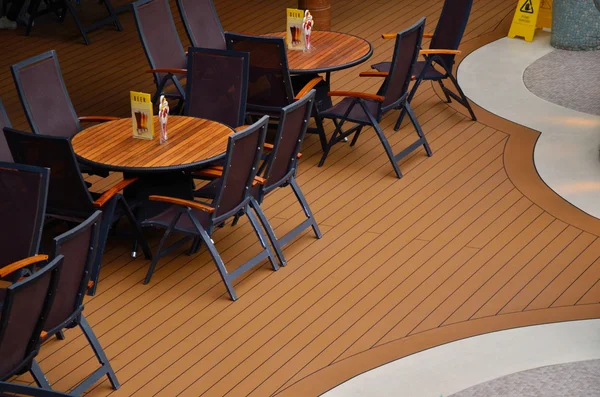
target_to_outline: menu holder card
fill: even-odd
[[[150,140],[154,139],[153,106],[150,94],[131,91],[130,96],[132,116],[132,120],[133,138]]]
[[[288,8],[286,11],[287,16],[286,33],[286,45],[289,50],[297,50],[306,51],[306,46],[305,37],[303,27],[304,15],[304,11],[297,9]]]

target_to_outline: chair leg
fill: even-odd
[[[207,246],[207,249],[216,266],[230,296],[233,301],[237,300],[237,296],[234,289],[224,264],[217,250],[210,237],[204,228],[198,223],[196,219],[192,219],[199,233],[201,238]],[[193,217],[190,215],[191,219]]]
[[[350,146],[353,147],[355,145],[362,130],[362,125],[355,133],[351,142]]]
[[[109,15],[110,16],[108,17],[113,19],[113,23],[115,27],[118,31],[122,31],[123,29],[122,25],[118,19],[117,14],[110,0],[104,0],[101,2],[103,2],[106,8]]]
[[[336,126],[333,133],[328,142],[323,150],[323,153],[321,158],[318,164],[318,167],[321,167],[324,163],[332,146],[336,143],[337,136],[341,134],[341,130],[342,126],[344,123],[342,120],[339,124],[334,122]]]
[[[281,244],[279,242],[275,234],[275,233],[267,219],[259,204],[255,199],[251,199],[250,205],[258,217],[259,220],[266,232],[268,238],[275,251],[275,253],[279,261],[280,266],[284,267],[288,264],[283,253]]]
[[[114,197],[102,208],[103,214],[100,228],[98,245],[95,262],[93,267],[91,270],[90,280],[94,282],[92,288],[88,289],[88,295],[94,295],[97,288],[100,269],[104,251],[110,230],[113,216],[115,210],[117,197]]]
[[[79,325],[81,329],[93,350],[101,366],[101,372],[106,374],[114,390],[117,390],[120,386],[119,382],[109,361],[101,345],[83,314],[81,314]],[[78,388],[83,386],[85,383],[84,381]],[[91,384],[86,389],[92,386],[92,381]]]
[[[65,340],[65,336],[63,331],[62,330],[58,332],[57,331],[56,338],[58,340]]]
[[[477,121],[477,119],[468,100],[455,77],[450,73],[448,73],[448,76],[454,85],[457,90],[459,94],[460,99],[460,103],[467,109],[473,121]],[[449,92],[447,89],[445,92]]]
[[[323,124],[323,120],[319,114],[315,102],[313,110],[314,118],[318,133],[320,142],[323,151],[324,153],[327,147],[327,140]]]
[[[153,257],[151,264],[147,272],[147,274],[143,283],[145,285],[149,283],[158,261],[161,256],[161,252],[162,248],[166,242],[171,232],[174,228],[180,218],[182,213],[180,211],[174,218],[161,239],[159,245],[155,254]]]
[[[441,89],[445,96],[446,100],[447,103],[451,103],[451,97],[448,95],[447,90],[447,89],[443,83],[443,81],[441,80],[437,80],[438,84],[439,84]]]
[[[321,233],[317,223],[307,201],[304,196],[299,186],[295,180],[295,176],[290,179],[290,185],[296,197],[300,203],[307,218],[312,220],[311,226],[316,237],[318,239],[322,238],[322,233]]]
[[[412,110],[409,103],[406,103],[405,107],[411,121],[418,135],[423,142],[423,146],[425,149],[428,156],[431,157],[432,155],[432,151],[426,138],[417,119]]]
[[[257,236],[262,247],[267,253],[270,262],[272,267],[275,271],[279,269],[279,266],[276,260],[270,245],[267,242],[267,238],[264,234],[255,215],[252,211],[246,210],[246,214]],[[253,208],[257,214],[261,210],[259,206]],[[280,251],[281,257],[283,257],[283,255]],[[270,225],[266,226],[270,228]],[[282,260],[285,262],[285,259]]]
[[[144,236],[139,222],[132,212],[129,206],[123,197],[119,195],[119,199],[124,210],[125,210],[125,214],[128,219],[134,228],[135,232],[137,235],[137,241],[141,244],[143,253],[144,253],[146,259],[152,259],[152,254],[147,242]]]
[[[30,372],[32,376],[38,387],[48,390],[52,390],[50,385],[45,375],[39,366],[39,365],[35,359],[34,358],[31,365]]]
[[[82,36],[84,41],[87,46],[91,43],[87,35],[85,28],[84,28],[80,19],[77,13],[77,12],[71,2],[67,0],[67,1],[64,2],[66,7],[73,18],[77,28]]]

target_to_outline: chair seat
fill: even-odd
[[[181,206],[173,205],[157,215],[142,222],[142,226],[154,226],[168,228],[170,224],[181,208]],[[182,214],[175,227],[176,231],[184,233],[197,235],[199,233],[187,214]],[[208,230],[210,223],[210,214],[201,210],[191,209],[192,213],[204,228]]]
[[[321,116],[327,118],[340,118],[344,116],[350,106],[355,100],[354,98],[346,97],[334,106],[321,113]],[[371,123],[360,104],[356,103],[348,115],[347,120],[355,122],[366,123]],[[377,119],[377,115],[379,106],[379,102],[368,100],[362,100],[373,117]]]
[[[430,66],[428,67],[424,77],[425,80],[438,80],[442,79],[446,77],[444,73],[440,72],[434,68]],[[376,64],[372,65],[372,68],[382,72],[389,72],[390,67],[391,63],[389,62],[383,62]],[[417,61],[414,66],[413,73],[414,76],[418,76],[423,70],[426,65],[426,61]]]

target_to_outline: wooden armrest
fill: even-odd
[[[89,280],[87,285],[87,289],[91,289],[94,285],[95,284],[94,281],[90,280]]]
[[[240,125],[242,126],[235,127],[234,130],[235,131],[237,132],[242,131],[251,126],[249,125]]]
[[[327,93],[330,96],[342,96],[358,98],[365,99],[374,100],[379,102],[383,102],[384,98],[385,97],[373,94],[357,92],[345,91],[332,91]]]
[[[145,72],[148,73],[161,73],[180,74],[187,74],[187,69],[167,68],[159,68],[157,69],[150,69]]]
[[[387,72],[368,71],[366,72],[362,72],[358,75],[361,77],[386,77],[390,74]]]
[[[425,50],[420,50],[419,54],[422,55],[457,55],[461,53],[461,51],[457,50],[436,49],[423,49]]]
[[[388,33],[386,34],[382,34],[382,38],[385,39],[395,39],[397,35],[397,33]],[[423,36],[423,38],[431,38],[433,37],[433,33],[424,33]]]
[[[205,169],[194,172],[194,174],[201,176],[212,178],[218,178],[222,176],[223,170],[223,166],[214,166]],[[262,184],[266,183],[266,179],[265,179],[256,175],[253,182],[253,186],[256,186],[258,184]],[[265,148],[269,145],[272,150],[273,145],[265,143]]]
[[[148,199],[152,201],[158,201],[178,205],[192,208],[203,211],[208,213],[212,213],[216,210],[214,208],[202,203],[194,201],[164,196],[152,195]]]
[[[102,194],[93,204],[95,207],[99,208],[103,207],[106,203],[120,191],[130,185],[138,179],[137,176],[133,178],[125,179],[121,181]]]
[[[80,122],[102,122],[118,120],[119,119],[118,117],[108,116],[80,116],[78,118]]]
[[[36,263],[44,261],[48,259],[48,255],[35,255],[12,263],[0,269],[0,277],[5,277],[10,274],[18,270]]]
[[[322,81],[323,81],[323,77],[317,76],[310,80],[298,93],[295,97],[295,101],[300,99],[307,94],[318,84]]]

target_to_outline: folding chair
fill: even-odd
[[[136,237],[141,243],[146,258],[151,259],[151,252],[141,230],[139,223],[133,214],[129,204],[122,195],[118,192],[133,184],[138,178],[125,179],[119,182],[108,190],[101,194],[90,193],[83,179],[69,139],[64,137],[54,137],[33,134],[5,128],[4,132],[12,154],[16,162],[50,168],[50,177],[47,207],[47,215],[52,218],[73,223],[80,223],[86,220],[98,209],[103,210],[103,217],[100,229],[99,243],[91,273],[92,287],[87,291],[89,295],[93,295],[96,290],[103,253],[110,229],[114,223],[125,215],[133,226]]]
[[[198,48],[189,47],[187,68],[188,74],[186,86],[186,100],[184,108],[184,115],[216,121],[227,125],[233,128],[243,126],[246,115],[246,108],[249,62],[249,57],[248,53],[233,51]]]
[[[177,0],[178,9],[181,16],[186,33],[191,43],[192,47],[223,50],[227,49],[224,32],[214,5],[213,0]]]
[[[24,258],[38,254],[45,216],[50,170],[46,168],[35,167],[27,165],[0,162],[0,268]]]
[[[72,137],[82,130],[81,122],[102,122],[116,120],[118,117],[106,116],[77,116],[64,81],[56,52],[52,50],[10,66],[18,94],[30,126],[33,133],[43,135]],[[96,174],[102,176],[108,176],[108,172],[95,170],[85,165],[80,165],[83,172]]]
[[[282,37],[253,36],[226,32],[225,36],[227,43],[228,49],[250,53],[250,64],[247,105],[247,114],[256,116],[269,115],[271,120],[277,120],[282,108],[292,103],[303,96],[320,83],[325,84],[322,77],[318,76],[313,78],[302,87],[293,87],[288,65],[285,41]],[[308,132],[318,134],[322,148],[325,149],[327,141],[322,122],[317,106],[313,106],[312,115],[316,121],[316,130],[309,129]]]
[[[279,239],[275,235],[262,211],[258,212],[259,219],[265,228],[278,256],[282,253],[282,247],[306,229],[311,226],[316,237],[320,239],[322,235],[308,203],[295,179],[300,149],[307,129],[308,123],[315,99],[315,90],[311,90],[308,94],[295,102],[283,108],[280,115],[278,129],[273,145],[265,144],[265,148],[268,152],[267,156],[259,171],[260,176],[264,179],[264,183],[257,184],[251,188],[251,195],[261,204],[265,196],[276,189],[290,186],[303,210],[307,219]],[[221,179],[217,179],[197,191],[195,195],[207,198],[214,198],[215,187],[220,183]],[[207,169],[198,171],[198,174],[207,177],[221,176],[223,172],[223,167],[212,167]],[[282,265],[287,264],[282,254],[279,259]],[[237,214],[234,223],[240,218]]]
[[[428,156],[432,155],[429,145],[408,100],[408,87],[410,83],[413,69],[418,55],[424,27],[425,18],[421,18],[416,24],[397,35],[393,56],[389,72],[363,72],[359,76],[368,77],[383,77],[384,80],[376,95],[358,92],[329,92],[329,96],[341,96],[345,98],[329,109],[320,113],[323,118],[329,118],[333,120],[335,128],[321,159],[319,165],[323,164],[331,147],[350,135],[355,134],[350,145],[354,146],[364,126],[372,126],[382,144],[398,178],[402,177],[398,162],[420,146],[424,147]],[[418,135],[419,139],[402,151],[395,154],[379,124],[384,114],[393,109],[401,109],[406,111]],[[348,121],[355,125],[344,131],[343,126]],[[420,83],[420,75],[416,83]]]
[[[29,9],[31,14],[25,32],[26,36],[30,34],[34,21],[37,17],[50,13],[56,13],[62,23],[68,11],[73,18],[78,30],[82,36],[86,45],[92,44],[87,34],[106,25],[113,24],[118,31],[122,31],[123,29],[116,12],[110,0],[99,0],[99,3],[103,3],[106,9],[108,16],[87,26],[83,24],[76,9],[71,0],[44,0],[45,7],[41,9],[39,6],[43,0],[33,0]]]
[[[179,100],[178,105],[173,108],[171,112],[176,113],[182,108],[185,98],[186,55],[184,48],[180,41],[170,8],[168,0],[139,0],[131,4],[139,36],[151,69],[145,72],[153,74],[157,89],[151,101],[156,105],[160,95]]]
[[[449,104],[452,98],[465,107],[468,111],[473,121],[477,120],[470,104],[453,73],[453,67],[456,55],[461,54],[458,50],[470,13],[473,0],[445,0],[439,20],[434,33],[425,33],[424,37],[431,38],[429,48],[419,51],[425,60],[416,62],[412,72],[413,76],[422,76],[421,80],[437,81],[441,88]],[[371,66],[381,72],[388,72],[390,68],[390,62],[383,62]],[[443,82],[446,78],[450,80],[457,90],[458,96],[446,87]],[[418,80],[411,89],[408,101],[410,103],[420,84]],[[406,112],[402,110],[395,126],[395,131],[399,129]],[[396,38],[396,34],[383,34],[382,38],[389,39]],[[435,66],[440,66],[443,71],[439,71]]]
[[[0,358],[0,381],[5,381],[15,375],[30,372],[38,386],[47,389],[51,388],[34,358],[38,354],[40,345],[40,336],[44,327],[51,306],[53,302],[60,275],[60,266],[63,260],[63,256],[58,256],[54,260],[32,275],[24,278],[5,288],[0,288]],[[38,255],[38,256],[26,258],[0,269],[0,277],[6,277],[26,267],[30,267],[47,259],[47,255]]]
[[[218,270],[232,300],[238,299],[231,282],[241,275],[264,260],[268,258],[274,270],[278,270],[278,264],[254,213],[261,214],[260,206],[250,194],[250,188],[255,184],[265,182],[260,178],[256,178],[258,164],[263,148],[268,117],[264,116],[259,121],[242,131],[232,134],[229,139],[223,175],[212,204],[161,196],[149,196],[150,200],[173,204],[158,215],[143,222],[142,226],[152,226],[166,229],[149,269],[144,284],[148,283],[159,259],[192,238],[193,240],[190,252],[196,252],[200,247],[201,242],[205,244]],[[228,272],[211,238],[215,227],[241,211],[247,215],[262,247],[262,251],[232,272]],[[163,249],[167,239],[173,231],[181,233],[186,236],[174,243],[170,247]],[[272,232],[267,223],[268,234]],[[278,257],[283,257],[279,251]],[[249,207],[254,210],[249,212]]]
[[[76,327],[80,328],[91,346],[101,366],[71,391],[71,395],[81,395],[97,381],[106,375],[115,390],[119,388],[119,383],[107,357],[99,342],[83,314],[83,301],[86,291],[93,286],[90,278],[98,247],[98,238],[102,215],[102,211],[95,211],[89,218],[74,228],[54,238],[51,258],[64,257],[61,270],[62,274],[57,287],[56,296],[48,314],[41,339],[46,340],[56,335],[60,339],[64,339],[63,330]]]

